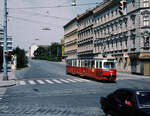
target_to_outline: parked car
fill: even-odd
[[[106,115],[107,116],[150,116],[150,90],[139,90],[131,89],[121,88],[123,89],[118,89],[112,93],[110,94],[106,97],[101,97],[100,101],[101,107],[104,112]]]

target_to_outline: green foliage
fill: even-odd
[[[46,60],[53,61],[61,61],[61,45],[58,43],[53,43],[48,47],[39,47],[34,53],[34,57],[35,55],[34,59]]]
[[[27,67],[28,61],[28,59],[25,54],[25,50],[21,49],[18,47],[14,50],[13,50],[12,54],[17,56],[17,68],[22,68]]]

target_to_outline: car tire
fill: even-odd
[[[112,112],[105,114],[105,116],[119,116],[117,115]]]
[[[105,116],[114,116],[112,115],[108,113],[109,114],[105,114]]]

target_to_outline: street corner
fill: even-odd
[[[17,84],[15,80],[9,80],[5,81],[0,81],[0,88],[3,87],[8,87],[15,86]]]

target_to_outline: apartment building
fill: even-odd
[[[76,58],[77,58],[77,39],[78,37],[77,28],[78,30],[77,25],[77,19],[75,18],[73,19],[64,26],[64,55],[67,59]]]
[[[78,41],[77,39],[78,43],[77,41],[78,48],[77,53],[78,51],[78,57],[81,58],[92,58],[93,56],[93,11],[91,10],[87,10],[86,12],[82,14],[77,16],[78,28]]]
[[[142,74],[146,75],[150,75],[150,1],[148,0],[127,0],[126,5],[124,11],[124,15],[119,14],[118,10],[119,8],[119,0],[109,0],[103,2],[96,7],[93,11],[94,39],[94,57],[102,58],[104,57],[111,58],[115,58],[117,62],[117,71],[133,72]]]
[[[13,43],[12,38],[11,36],[7,36],[7,49],[8,51],[12,51],[13,50],[12,43]],[[4,33],[3,29],[0,28],[0,46],[2,46],[3,48],[4,42]]]
[[[127,72],[137,73],[145,75],[150,75],[150,0],[126,0],[126,4],[124,8],[123,9],[123,15],[119,13],[119,10],[120,0],[104,0],[104,1],[91,10],[88,10],[82,14],[76,17],[77,21],[78,32],[77,47],[77,52],[78,58],[112,58],[116,59],[117,67],[116,67],[118,71]]]

